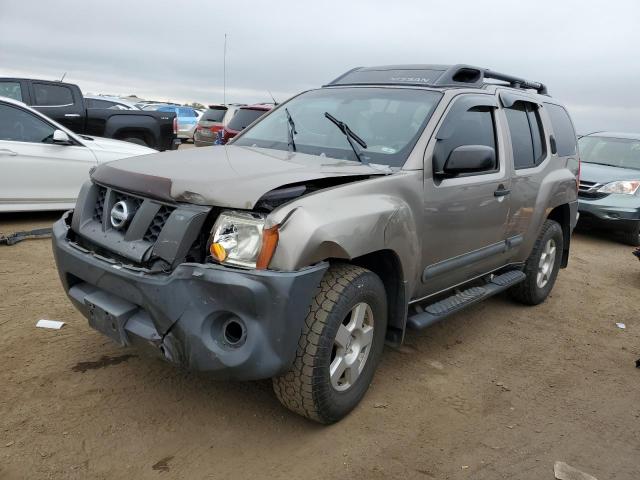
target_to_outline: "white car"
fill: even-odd
[[[127,157],[155,153],[153,149],[123,141],[82,135],[78,135],[21,102],[0,96],[0,212],[14,211],[59,210],[73,208],[76,198],[83,183],[88,177],[90,169],[100,163]]]

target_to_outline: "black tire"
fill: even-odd
[[[128,137],[123,139],[124,141],[136,144],[143,146],[149,146],[145,140],[139,137]]]
[[[348,414],[360,401],[368,389],[383,351],[387,321],[387,309],[385,289],[380,278],[369,270],[349,264],[334,264],[326,272],[312,301],[299,341],[295,360],[289,372],[273,379],[273,388],[280,402],[289,409],[308,418],[324,424],[334,423]],[[337,353],[335,343],[338,330],[342,325],[348,325],[352,309],[366,302],[372,315],[373,337],[361,371],[351,385],[340,391],[333,386],[330,376],[330,366]],[[351,338],[347,344],[351,348]],[[357,356],[364,351],[360,350]]]
[[[555,283],[561,263],[563,252],[563,232],[561,226],[556,222],[552,220],[546,220],[538,237],[531,253],[525,264],[524,271],[526,275],[526,279],[522,282],[509,289],[510,296],[520,302],[529,305],[536,305],[541,303],[547,298]],[[541,288],[538,283],[538,277],[539,267],[544,250],[551,239],[555,244],[555,253],[553,266],[546,282]]]
[[[622,238],[625,244],[632,246],[640,246],[640,222],[637,222],[635,226],[630,230],[624,231]]]

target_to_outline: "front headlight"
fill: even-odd
[[[275,250],[278,236],[277,226],[270,229],[265,230],[265,217],[258,213],[235,211],[223,211],[216,221],[211,231],[209,251],[213,259],[219,263],[251,268],[266,268]]]
[[[622,181],[617,181],[606,184],[598,190],[598,192],[612,194],[625,194],[634,195],[638,190],[640,186],[640,180],[624,180]]]

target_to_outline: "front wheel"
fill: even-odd
[[[299,341],[295,360],[289,372],[273,379],[274,390],[281,403],[291,410],[318,422],[328,424],[336,422],[348,414],[360,401],[368,389],[383,350],[387,321],[387,310],[385,290],[380,278],[369,270],[349,264],[335,264],[330,267],[323,278],[305,321]]]
[[[522,303],[530,305],[536,305],[541,303],[547,298],[555,283],[562,259],[563,249],[563,232],[561,226],[553,220],[546,220],[538,237],[531,253],[525,264],[524,271],[527,279],[508,290],[511,296]]]
[[[640,220],[629,230],[623,232],[623,240],[627,245],[634,246],[640,246]]]

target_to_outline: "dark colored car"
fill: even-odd
[[[634,246],[640,246],[640,134],[598,132],[579,138],[579,145],[582,162],[579,191],[580,225],[593,226],[621,232],[625,243]]]
[[[176,149],[180,143],[177,137],[177,121],[174,113],[130,110],[117,110],[110,108],[90,108],[77,85],[62,82],[15,78],[0,78],[0,95],[20,101],[32,107],[76,133],[122,140],[150,147],[160,151]]]
[[[220,135],[219,133],[219,141],[221,144],[225,144],[252,123],[274,108],[274,104],[258,104],[239,108],[227,125],[223,127]]]

